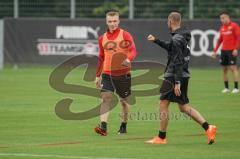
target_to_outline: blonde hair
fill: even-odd
[[[110,9],[112,10],[107,10],[106,12],[106,16],[119,16],[120,15],[118,10]]]
[[[180,23],[181,21],[181,14],[178,12],[174,12],[176,11],[172,12],[171,12],[168,17],[168,19],[172,20],[173,22]]]

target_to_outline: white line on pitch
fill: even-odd
[[[0,156],[10,156],[14,157],[12,156],[17,157],[34,157],[49,158],[60,158],[75,159],[134,159],[132,158],[119,158],[105,157],[101,157],[85,156],[69,156],[65,155],[49,154],[35,154],[19,153],[0,153]]]

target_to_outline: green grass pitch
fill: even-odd
[[[216,144],[212,145],[207,145],[207,141],[202,128],[193,121],[187,118],[183,119],[170,118],[169,126],[167,135],[168,141],[168,145],[148,145],[143,142],[158,134],[159,120],[151,120],[144,115],[158,111],[159,96],[143,97],[137,97],[137,103],[131,107],[131,112],[136,113],[141,112],[140,116],[132,117],[128,124],[128,135],[117,135],[117,131],[120,123],[119,115],[120,109],[119,105],[111,111],[108,127],[110,134],[106,137],[102,137],[94,133],[93,129],[99,121],[98,117],[86,121],[68,120],[63,120],[56,116],[54,110],[56,102],[64,98],[69,97],[74,99],[71,109],[74,113],[86,110],[100,102],[100,99],[76,94],[66,94],[56,91],[49,86],[48,79],[53,68],[31,68],[12,69],[8,68],[0,71],[0,159],[56,159],[60,158],[73,159],[88,159],[92,158],[101,159],[118,159],[122,158],[127,159],[153,159],[157,158],[166,159],[204,159],[228,159],[226,158],[236,159],[240,158],[240,154],[239,150],[240,140],[239,134],[240,130],[240,94],[234,95],[230,93],[226,94],[220,93],[223,87],[220,69],[191,69],[192,75],[189,86],[189,95],[191,104],[201,112],[210,123],[216,124],[218,128]],[[69,76],[66,81],[70,83],[87,85],[94,88],[94,82],[82,82],[83,69],[75,69]],[[178,110],[177,105],[171,103],[170,108],[171,113],[178,114]],[[234,82],[230,82],[231,89]]]

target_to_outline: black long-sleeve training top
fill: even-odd
[[[190,59],[190,45],[191,35],[190,31],[180,28],[175,31],[176,32],[171,33],[172,35],[172,37],[170,41],[165,41],[157,39],[154,42],[166,50],[167,50],[168,54],[168,60],[164,75],[164,77],[174,77],[176,83],[180,82],[180,79],[184,77],[190,77],[190,73],[188,69],[188,67]]]

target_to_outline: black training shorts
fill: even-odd
[[[116,93],[122,98],[125,98],[129,96],[131,93],[131,75],[129,74],[118,76],[113,76],[106,74],[102,74],[102,87],[101,92],[114,92],[116,89]]]
[[[180,96],[176,96],[174,92],[174,88],[175,82],[173,77],[166,77],[164,80],[160,89],[160,100],[169,100],[170,102],[174,102],[182,105],[187,104],[189,103],[188,94],[188,84],[189,78],[181,78],[180,82],[181,82],[180,88],[181,92],[181,94]]]
[[[232,54],[233,50],[222,50],[221,53],[220,59],[219,61],[222,66],[236,65],[237,63],[237,56],[233,56]]]

